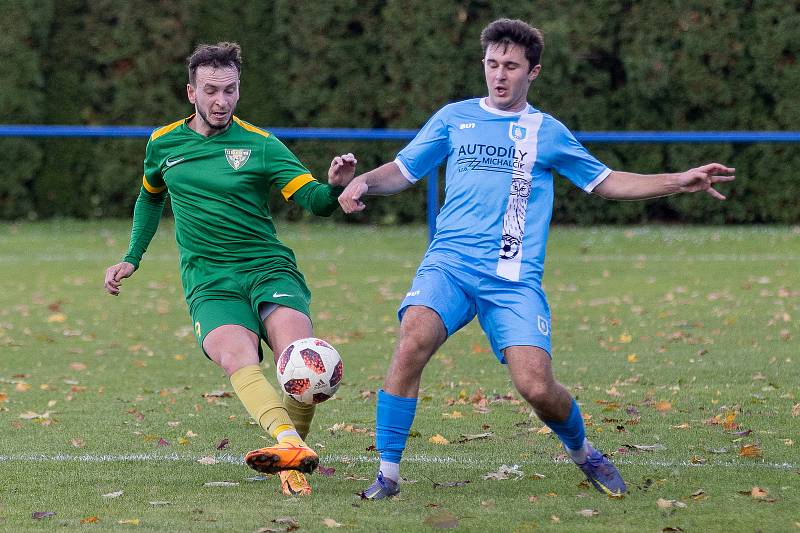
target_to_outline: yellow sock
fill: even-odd
[[[230,380],[235,392],[248,412],[261,426],[265,431],[274,436],[278,433],[278,428],[290,429],[294,428],[290,417],[276,392],[266,379],[261,370],[259,365],[249,365],[239,369],[230,376]]]
[[[306,439],[309,432],[312,419],[314,415],[316,406],[303,403],[296,400],[290,396],[284,394],[283,399],[283,404],[293,423],[298,433],[302,439]]]
[[[279,443],[286,443],[298,446],[304,446],[306,445],[304,441],[300,436],[295,427],[291,425],[280,425],[274,431],[273,435]]]

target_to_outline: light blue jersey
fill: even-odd
[[[529,105],[523,112],[505,112],[487,106],[484,99],[471,99],[447,105],[433,115],[412,141],[400,152],[395,160],[404,176],[412,183],[429,174],[446,158],[446,199],[437,218],[437,230],[422,265],[438,264],[470,269],[477,275],[493,277],[537,286],[541,284],[548,231],[553,205],[553,169],[587,192],[591,192],[612,171],[589,153],[562,123]]]

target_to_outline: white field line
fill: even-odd
[[[108,463],[121,462],[197,462],[202,456],[179,454],[165,454],[143,453],[141,454],[86,454],[80,455],[58,454],[51,455],[41,454],[0,455],[0,463],[35,462],[39,463],[60,462]],[[708,468],[732,468],[748,470],[764,469],[779,470],[792,470],[800,468],[800,465],[786,462],[778,463],[732,460],[694,464],[688,461],[675,461],[651,459],[644,457],[638,458],[614,458],[615,464],[622,465],[657,467]],[[567,463],[569,460],[545,461],[523,461],[499,458],[495,461],[478,461],[470,458],[443,456],[411,455],[403,458],[404,463],[435,464],[451,464],[477,466],[488,468],[495,468],[502,463],[520,463],[531,466],[552,463]],[[376,456],[368,456],[322,455],[320,459],[323,465],[338,463],[343,464],[377,464],[378,460]],[[233,464],[243,464],[243,456],[228,454],[211,455],[218,463]]]

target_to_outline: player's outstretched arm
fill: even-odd
[[[355,156],[351,153],[347,153],[333,158],[328,173],[328,184],[335,187],[345,187],[351,182],[355,175],[355,170],[357,162]]]
[[[719,200],[725,200],[725,196],[715,189],[714,185],[735,180],[735,169],[716,163],[710,163],[699,167],[693,168],[681,173],[645,175],[625,172],[614,171],[592,191],[605,199],[628,200],[634,200],[652,198],[680,193],[704,192]]]
[[[104,287],[109,294],[116,296],[120,294],[120,287],[122,280],[131,276],[136,270],[134,265],[124,261],[111,266],[106,269]]]
[[[345,213],[361,212],[366,206],[362,200],[364,195],[388,195],[395,194],[404,190],[411,186],[411,182],[404,176],[396,163],[390,162],[357,177],[352,180],[338,198],[340,205]]]

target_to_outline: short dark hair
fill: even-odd
[[[540,30],[521,20],[515,20],[504,18],[493,21],[482,30],[480,40],[484,56],[490,45],[502,45],[506,48],[510,45],[518,45],[525,49],[525,58],[529,61],[530,70],[539,64],[544,44],[544,39]]]
[[[234,42],[220,42],[214,45],[208,44],[199,44],[187,59],[187,64],[190,84],[194,86],[196,78],[196,73],[198,68],[204,66],[209,66],[214,68],[229,67],[235,67],[238,73],[241,74],[241,48],[239,44]]]

